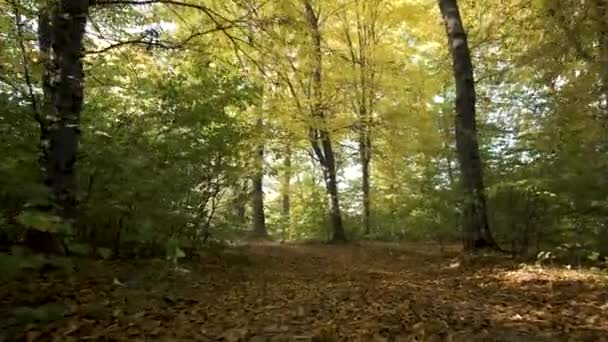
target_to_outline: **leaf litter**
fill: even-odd
[[[523,268],[506,258],[489,257],[463,258],[455,254],[433,252],[434,248],[369,243],[362,245],[331,246],[319,245],[257,245],[228,249],[218,257],[206,257],[181,265],[179,271],[173,264],[160,261],[82,261],[72,276],[47,274],[11,281],[0,286],[0,340],[1,341],[247,341],[256,342],[291,341],[608,341],[608,285],[604,276],[556,269]]]

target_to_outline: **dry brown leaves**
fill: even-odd
[[[88,262],[81,264],[81,271],[70,279],[51,277],[22,280],[0,286],[1,322],[5,340],[44,341],[116,340],[133,341],[378,341],[608,341],[608,293],[605,278],[597,276],[581,276],[580,272],[558,272],[521,269],[508,261],[472,262],[442,255],[432,246],[420,247],[371,244],[360,246],[255,246],[225,251],[221,257],[184,265],[190,272],[176,271],[173,266],[160,261],[129,263]],[[15,321],[15,308],[37,308],[50,303],[60,304],[65,308],[58,319],[26,325]]]

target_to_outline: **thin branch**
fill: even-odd
[[[20,13],[25,13],[32,16],[35,16],[39,14],[39,11],[35,10],[36,9],[31,9],[14,1],[6,1],[8,2],[12,5],[13,9],[19,12]]]
[[[234,24],[240,22],[252,14],[249,12],[243,16],[233,20],[226,18],[212,9],[204,6],[186,2],[174,0],[90,0],[90,6],[132,5],[133,6],[139,6],[157,4],[162,4],[175,6],[194,9],[198,10],[205,14],[215,25],[217,31],[222,31],[233,44],[237,44],[236,41],[240,39],[234,37],[227,31],[238,26]],[[218,18],[231,24],[227,26],[221,23]]]
[[[21,16],[18,5],[14,1],[10,1],[13,8],[15,19],[15,23],[17,36],[22,55],[23,69],[25,81],[28,89],[28,94],[30,98],[35,120],[42,125],[42,119],[38,107],[36,97],[34,93],[29,67],[29,61],[27,55],[27,51],[24,43]]]
[[[126,5],[139,6],[157,4],[163,4],[195,9],[200,11],[207,15],[209,18],[217,24],[219,24],[216,17],[219,17],[224,20],[230,21],[223,17],[218,13],[209,8],[204,6],[186,2],[174,0],[90,0],[90,6]]]
[[[15,82],[7,77],[4,76],[4,74],[8,74],[7,70],[1,66],[0,67],[0,85],[5,85],[9,87],[15,92],[16,92],[22,95],[20,96],[27,97],[28,95],[27,93],[19,84],[15,84]]]
[[[100,54],[123,46],[130,45],[142,44],[143,45],[154,45],[153,42],[148,41],[150,40],[144,40],[147,38],[142,36],[141,38],[126,41],[122,41],[108,46],[104,48],[97,50],[92,50],[86,51],[83,53],[87,55],[96,54]]]
[[[88,55],[93,54],[98,54],[106,52],[110,50],[122,47],[128,45],[143,45],[149,47],[156,47],[166,49],[179,49],[184,47],[191,41],[198,37],[215,32],[222,31],[228,28],[226,27],[218,27],[204,31],[193,33],[182,41],[175,43],[164,42],[156,41],[152,41],[146,36],[141,36],[135,39],[123,41],[121,41],[98,50],[87,51],[84,53]]]

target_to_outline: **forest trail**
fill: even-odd
[[[183,264],[189,272],[177,270],[163,261],[115,262],[81,262],[80,271],[70,276],[49,275],[3,284],[0,288],[0,309],[0,320],[0,341],[7,338],[1,331],[19,332],[24,340],[37,341],[116,340],[145,341],[480,341],[608,341],[608,287],[605,278],[575,271],[523,268],[501,257],[490,256],[464,261],[454,253],[440,254],[435,247],[399,247],[395,245],[368,244],[337,246],[252,246],[228,248],[219,253],[203,256],[201,262]],[[49,322],[31,324],[27,333],[17,323],[37,308],[46,308]]]

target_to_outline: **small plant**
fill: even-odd
[[[555,259],[556,258],[554,254],[550,251],[542,251],[538,253],[535,264],[536,266],[541,267],[546,263],[552,263]]]
[[[588,260],[596,264],[597,266],[592,268],[592,269],[596,269],[600,271],[608,272],[608,257],[601,258],[601,254],[596,251],[592,251],[587,257]]]
[[[177,266],[179,259],[186,257],[186,253],[180,248],[178,239],[169,239],[166,245],[166,259],[170,261],[175,265]]]

